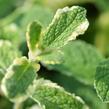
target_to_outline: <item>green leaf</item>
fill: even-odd
[[[96,71],[95,80],[94,85],[98,95],[103,102],[109,102],[109,59],[106,60],[98,65]]]
[[[80,98],[74,95],[67,92],[62,88],[56,84],[51,82],[51,81],[40,79],[39,78],[35,84],[33,93],[28,94],[31,95],[31,98],[47,109],[83,109],[84,103]]]
[[[26,39],[27,37],[27,42],[29,50],[32,51],[36,50],[36,49],[38,45],[39,40],[41,31],[41,27],[42,28],[40,24],[37,23],[39,22],[33,21],[28,27],[27,33],[26,37],[27,35]]]
[[[51,65],[49,62],[48,66],[46,62],[45,64],[44,61],[42,60],[41,62],[43,63],[49,68],[60,71],[62,73],[66,75],[75,77],[77,79],[82,82],[86,84],[90,84],[92,85],[94,80],[95,70],[96,72],[96,67],[100,61],[101,62],[104,59],[102,55],[96,50],[96,48],[91,45],[86,43],[83,41],[77,40],[79,41],[75,41],[71,42],[65,46],[61,49],[61,52],[63,52],[63,54],[62,58],[63,62],[59,64]],[[58,51],[53,51],[56,52]],[[49,56],[48,59],[49,61]]]
[[[0,40],[0,82],[1,80],[4,75],[6,71],[7,67],[9,67],[9,66],[13,61],[15,58],[20,56],[21,55],[19,51],[14,48],[10,41],[5,41],[7,40],[3,41],[5,40]]]
[[[41,32],[42,26],[36,21],[34,21],[30,24],[29,24],[26,35],[27,44],[29,49],[29,54],[28,52],[29,58],[29,59],[34,60],[36,60],[37,54],[38,56],[41,52],[41,50],[39,48],[39,43]]]
[[[83,8],[78,6],[74,6],[70,8],[66,7],[62,9],[58,9],[58,11],[57,11],[55,16],[54,17],[54,18],[48,28],[45,32],[43,36],[42,35],[41,46],[43,48],[59,48],[63,46],[69,42],[70,40],[74,40],[76,37],[77,36],[84,33],[87,29],[89,24],[87,19],[86,18],[86,10]]]
[[[37,74],[36,76],[36,72],[39,68],[39,65],[36,65],[36,66],[29,61],[29,59],[28,61],[26,57],[22,57],[22,58],[15,59],[12,65],[7,69],[7,73],[6,74],[2,81],[2,87],[1,85],[2,90],[7,97],[12,101],[18,101],[22,100],[21,101],[25,99],[26,97],[26,91],[28,88],[33,82],[36,78]]]

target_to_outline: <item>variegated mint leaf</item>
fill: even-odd
[[[49,26],[42,37],[41,42],[41,47],[45,49],[46,48],[51,48],[51,49],[55,48],[59,48],[63,46],[69,42],[70,40],[74,40],[77,36],[84,33],[87,29],[89,24],[87,19],[86,18],[86,10],[83,8],[78,6],[74,6],[70,8],[66,7],[62,9],[58,9],[58,11],[57,11],[55,16],[54,17],[54,18]]]
[[[98,95],[103,102],[109,102],[109,59],[106,60],[98,65],[96,71],[95,80],[94,85]]]
[[[2,90],[7,97],[12,101],[22,101],[27,97],[26,92],[26,91],[28,88],[33,82],[36,78],[37,74],[36,76],[36,72],[39,68],[39,65],[31,64],[33,63],[29,61],[26,57],[21,57],[23,58],[18,58],[14,60],[13,64],[7,69],[7,72],[4,78],[3,78],[1,86]]]
[[[33,88],[32,89],[34,89],[34,91],[29,93],[30,97],[42,106],[46,108],[43,109],[83,109],[83,108],[85,105],[82,99],[78,97],[73,94],[71,94],[67,92],[61,87],[56,84],[51,82],[51,81],[40,79],[38,80],[37,80]],[[31,91],[31,87],[30,89]]]
[[[37,48],[40,36],[42,26],[41,28],[41,25],[36,21],[34,21],[30,24],[29,25],[27,31],[26,37],[27,39],[27,44],[30,51],[33,51]]]
[[[29,50],[29,54],[28,52],[29,59],[34,60],[35,60],[37,56],[41,51],[39,48],[39,41],[41,33],[41,29],[42,29],[41,25],[36,21],[34,21],[30,24],[29,24],[26,35],[27,43]]]

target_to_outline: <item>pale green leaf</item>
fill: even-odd
[[[39,68],[38,69],[39,65],[36,65],[36,66],[29,61],[29,59],[28,61],[26,57],[22,57],[22,58],[15,59],[13,63],[7,70],[7,72],[4,78],[3,79],[1,89],[2,87],[2,90],[4,93],[10,100],[14,101],[18,101],[22,100],[21,101],[25,99],[26,97],[26,91],[28,88],[33,82],[36,78],[37,74],[36,76],[36,72]]]
[[[34,21],[28,26],[27,35],[26,35],[28,47],[30,51],[35,51],[33,50],[37,49],[38,44],[40,36],[42,26],[41,28],[41,26],[38,22]]]
[[[29,94],[33,100],[34,100],[44,107],[46,108],[44,109],[83,109],[84,103],[81,99],[81,98],[78,97],[73,94],[71,94],[67,92],[61,87],[56,84],[51,82],[51,81],[41,79],[37,80],[37,81],[33,89],[34,89],[34,93],[33,91],[32,96],[31,93]]]
[[[62,60],[63,62],[59,64],[51,65],[50,62],[47,66],[47,63],[45,63],[48,68],[51,68],[57,70],[66,75],[75,77],[77,79],[82,82],[86,84],[90,84],[92,85],[94,80],[95,70],[96,72],[96,67],[100,61],[101,62],[104,59],[102,55],[96,50],[96,48],[91,45],[86,43],[83,41],[77,40],[79,41],[75,41],[71,42],[65,46],[61,49],[61,52],[63,52]],[[42,59],[42,63],[44,63],[43,61]],[[49,56],[48,59],[49,61]],[[56,50],[55,52],[57,52]]]
[[[58,11],[57,11],[55,16],[54,17],[54,18],[49,26],[42,37],[41,43],[41,47],[44,48],[59,48],[63,46],[69,42],[70,40],[74,40],[76,37],[77,36],[84,33],[87,29],[89,24],[87,19],[86,18],[86,10],[83,8],[78,6],[74,6],[70,8],[66,7],[62,9],[58,9]]]
[[[98,95],[102,101],[107,102],[109,102],[109,59],[106,60],[98,65],[96,71],[95,80],[94,85]]]

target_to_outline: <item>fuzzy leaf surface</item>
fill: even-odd
[[[21,57],[23,58],[18,58],[14,60],[13,64],[7,69],[7,72],[4,78],[3,77],[2,85],[2,89],[4,93],[10,100],[14,101],[18,100],[16,101],[24,100],[26,97],[26,91],[28,88],[36,78],[36,72],[38,67],[37,65],[35,69],[34,65],[32,65],[32,63],[28,61],[26,57]]]
[[[51,48],[51,49],[55,48],[59,48],[63,46],[69,42],[70,40],[74,40],[76,37],[77,36],[84,33],[87,29],[89,24],[87,19],[86,18],[86,10],[83,8],[78,6],[74,6],[70,8],[66,7],[62,9],[58,9],[55,16],[54,17],[54,18],[49,26],[45,32],[42,38],[41,43],[41,47],[44,48]]]
[[[94,85],[98,95],[103,102],[109,102],[109,59],[105,60],[105,61],[100,63],[97,67],[96,72]]]
[[[36,87],[33,94],[32,94],[31,98],[37,102],[41,103],[39,104],[46,107],[44,108],[46,109],[83,109],[84,103],[79,97],[77,97],[74,95],[67,92],[61,87],[56,84],[51,82],[51,81],[40,79],[41,80],[37,80],[37,84],[36,85],[35,83]]]

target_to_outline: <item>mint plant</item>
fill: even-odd
[[[41,108],[42,109],[86,109],[87,107],[82,99],[74,94],[72,94],[68,92],[63,88],[55,83],[54,83],[49,80],[44,79],[39,77],[37,73],[39,71],[40,67],[39,61],[40,62],[46,65],[51,64],[49,65],[59,64],[63,62],[63,56],[65,59],[65,56],[63,55],[65,51],[61,49],[72,40],[76,39],[77,36],[83,34],[87,29],[89,24],[87,19],[86,16],[86,10],[83,8],[78,6],[74,6],[70,8],[66,7],[62,9],[58,9],[51,23],[48,27],[48,28],[43,31],[42,32],[42,27],[39,22],[35,21],[34,21],[29,25],[27,30],[26,37],[28,48],[29,49],[28,58],[26,57],[19,57],[12,55],[13,58],[17,57],[16,58],[10,66],[10,63],[6,66],[5,71],[1,65],[0,67],[6,72],[1,82],[1,88],[5,96],[9,98],[12,102],[17,103],[21,103],[25,101],[25,100],[29,98],[35,101]],[[0,47],[3,45],[1,41],[0,46]],[[11,51],[15,53],[17,52],[15,51]],[[5,41],[2,42],[5,43]]]

